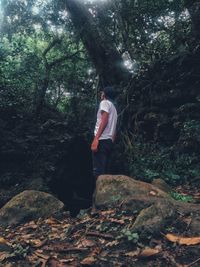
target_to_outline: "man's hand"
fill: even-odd
[[[93,152],[97,152],[98,150],[99,140],[96,138],[95,137],[91,145],[91,149]]]

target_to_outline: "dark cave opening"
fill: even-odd
[[[50,184],[50,189],[65,205],[66,210],[70,211],[71,216],[76,216],[81,209],[86,209],[92,206],[92,197],[95,186],[95,181],[92,172],[92,159],[91,152],[89,144],[85,141],[83,137],[74,137],[70,142],[62,156],[58,161],[56,168],[55,175]]]

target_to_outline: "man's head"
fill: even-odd
[[[115,95],[115,91],[113,87],[112,86],[108,86],[106,87],[101,90],[102,94],[101,95],[101,99],[107,99],[114,100],[116,93]]]

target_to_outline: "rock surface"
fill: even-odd
[[[102,175],[98,178],[96,186],[95,205],[97,208],[110,207],[115,207],[119,205],[123,205],[130,209],[135,210],[140,210],[149,206],[158,201],[162,199],[166,199],[171,200],[171,198],[169,195],[153,185],[122,175]]]
[[[13,226],[32,220],[37,219],[41,217],[47,217],[63,209],[64,205],[63,203],[53,196],[47,193],[39,191],[33,190],[26,190],[19,194],[14,197],[0,209],[0,226],[6,227],[9,225]]]
[[[169,193],[173,191],[171,187],[162,179],[158,178],[159,179],[153,179],[152,184],[153,185],[165,192],[168,193]]]
[[[159,233],[171,222],[175,221],[179,213],[192,219],[191,224],[189,228],[192,233],[199,233],[200,211],[200,205],[181,202],[173,199],[170,195],[153,185],[122,175],[101,175],[97,180],[95,196],[95,206],[99,209],[116,208],[118,207],[123,210],[130,211],[134,214],[137,214],[136,220],[132,224],[131,231],[141,233],[145,235]]]
[[[166,200],[165,202],[164,200],[154,204],[147,208],[142,210],[137,217],[131,229],[132,231],[142,233],[143,235],[150,234],[159,234],[162,229],[167,225],[168,221],[173,219],[176,215],[176,212],[174,207],[170,202]]]

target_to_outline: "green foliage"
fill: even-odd
[[[96,228],[102,232],[108,232],[111,228],[111,226],[109,222],[102,222],[99,227]]]
[[[195,139],[200,145],[200,122],[196,120],[190,120],[186,121],[183,125],[182,134],[184,139],[192,139],[190,138]]]
[[[161,178],[172,184],[176,184],[184,181],[190,178],[196,177],[200,175],[200,169],[198,163],[200,159],[198,153],[179,153],[175,151],[176,147],[164,147],[157,144],[136,141],[127,143],[127,138],[124,138],[124,144],[126,148],[124,152],[125,156],[127,160],[125,164],[125,168],[130,176],[134,177],[138,177],[139,179],[143,179],[150,182],[155,178]],[[198,129],[197,125],[195,123],[195,129]]]
[[[23,247],[23,246],[19,244],[15,244],[12,246],[13,250],[12,254],[10,254],[10,257],[14,257],[25,258],[27,255],[30,249],[30,247],[28,246]]]
[[[170,193],[170,194],[172,197],[173,198],[176,200],[184,202],[192,202],[193,198],[192,196],[188,195],[183,195],[173,191],[173,192]]]
[[[123,228],[120,233],[118,237],[116,238],[119,239],[123,239],[121,238],[126,239],[127,239],[127,240],[132,242],[133,243],[137,243],[139,239],[139,237],[138,233],[134,232],[133,232],[130,230],[126,228]]]
[[[100,87],[101,83],[97,78],[97,74],[88,56],[91,51],[85,51],[80,34],[74,30],[63,1],[31,1],[2,1],[0,43],[0,108],[7,111],[11,109],[18,113],[22,110],[26,112],[34,110],[38,94],[46,86],[44,96],[47,104],[57,109],[64,114],[67,123],[72,134],[85,134],[89,140],[93,134],[93,129],[96,116],[96,87]],[[178,65],[181,65],[188,51],[193,50],[191,34],[191,24],[190,17],[185,11],[184,1],[180,0],[172,1],[157,0],[146,1],[119,0],[115,1],[106,1],[100,4],[89,1],[86,5],[93,13],[93,24],[107,43],[111,43],[126,59],[131,60],[130,68],[134,73],[134,68],[146,70],[150,66],[162,59],[159,69],[164,68],[162,63],[168,63],[178,55],[182,55]],[[172,143],[165,146],[144,141],[142,137],[129,136],[129,133],[123,134],[117,148],[116,165],[124,164],[123,173],[150,181],[155,178],[162,178],[173,184],[200,175],[200,168],[198,163],[200,159],[197,151],[200,145],[200,124],[197,117],[192,119],[188,116],[186,120],[182,121],[179,142],[182,146],[179,151]],[[134,84],[122,90],[121,103],[123,111],[129,106],[130,116],[120,124],[121,128],[137,128],[130,115],[138,113],[135,109],[136,99],[141,99],[140,104],[145,106],[146,88],[152,90],[159,81],[158,73],[153,67],[147,80],[140,76],[135,76]],[[151,98],[147,96],[149,103],[154,93],[159,98],[171,91],[176,92],[174,88],[174,79],[170,84],[171,78],[170,71],[159,84],[159,92],[152,92]],[[55,63],[60,59],[68,55],[74,57]],[[50,47],[54,40],[59,40],[55,45]],[[4,176],[3,181],[8,181],[10,177]],[[180,82],[186,73],[181,73]],[[199,73],[194,73],[194,77],[199,77]],[[135,89],[139,80],[141,80],[137,89]],[[181,88],[186,86],[182,83]]]

